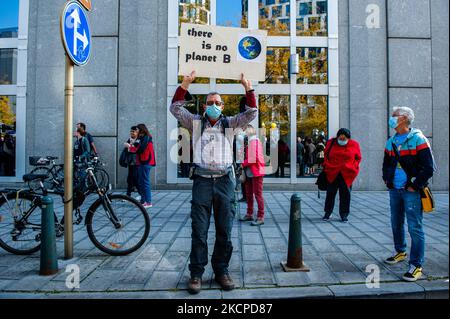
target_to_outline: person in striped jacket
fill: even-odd
[[[415,281],[421,277],[425,251],[425,236],[423,228],[423,216],[420,191],[427,185],[435,170],[435,165],[429,141],[419,129],[411,128],[415,117],[412,109],[407,107],[395,107],[388,125],[397,132],[386,142],[383,166],[383,179],[389,191],[390,197],[391,223],[396,253],[384,261],[389,264],[394,264],[406,260],[407,256],[406,250],[407,244],[404,230],[405,214],[408,225],[408,230],[412,240],[409,262],[409,270],[402,276],[405,281]]]

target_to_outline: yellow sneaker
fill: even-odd
[[[422,275],[423,274],[422,269],[421,267],[417,267],[413,265],[410,265],[410,269],[403,275],[403,279],[406,281],[410,282],[414,282],[418,280]]]
[[[395,255],[386,259],[385,262],[386,263],[392,265],[403,261],[406,260],[407,256],[408,255],[404,252],[400,252],[402,253],[398,253]]]

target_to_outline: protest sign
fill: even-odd
[[[241,72],[245,74],[246,78],[257,81],[265,81],[266,64],[267,31],[237,28],[212,26],[183,23],[181,27],[179,65],[179,75],[188,75],[195,69],[197,77],[205,77],[227,79],[240,79]]]

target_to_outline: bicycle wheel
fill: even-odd
[[[62,165],[58,165],[56,169],[55,176],[55,180],[53,181],[54,189],[57,191],[63,191],[64,189],[64,166]]]
[[[99,188],[108,189],[109,185],[109,174],[102,168],[95,168],[94,173],[97,183]],[[86,180],[86,187],[90,190],[96,190],[96,188],[95,184],[92,179],[88,177],[88,178],[84,179]]]
[[[43,182],[45,188],[48,189],[53,189],[53,177],[49,168],[47,167],[35,167],[30,173],[30,174],[43,175],[47,175],[47,177]],[[34,191],[38,191],[41,189],[40,182],[39,180],[32,180],[34,181],[29,181],[28,184],[29,188]]]
[[[39,197],[24,193],[11,193],[4,197],[0,197],[0,247],[13,254],[22,255],[32,254],[40,249],[41,219],[41,205]],[[26,216],[22,222],[21,219]]]
[[[89,237],[95,246],[102,251],[108,254],[118,256],[130,254],[140,248],[145,242],[148,237],[150,230],[150,219],[144,207],[136,200],[128,196],[119,194],[107,195],[104,200],[108,203],[103,204],[103,199],[100,198],[92,204],[88,211],[86,218],[86,226]],[[110,216],[112,212],[116,217],[118,222],[117,226],[112,222]]]

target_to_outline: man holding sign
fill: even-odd
[[[181,124],[185,128],[193,135],[194,164],[189,176],[193,180],[191,214],[192,224],[192,242],[189,268],[191,275],[188,285],[189,293],[197,293],[201,291],[202,276],[208,261],[208,250],[207,238],[212,209],[214,210],[214,215],[216,231],[216,239],[211,262],[216,280],[224,290],[234,290],[234,284],[228,272],[228,268],[233,248],[231,240],[231,232],[235,214],[235,205],[234,191],[236,182],[233,167],[233,145],[234,129],[244,129],[257,115],[256,97],[250,81],[241,74],[241,81],[246,93],[247,105],[244,112],[232,117],[226,117],[222,113],[225,106],[218,92],[212,92],[207,95],[203,109],[203,115],[194,115],[185,108],[186,101],[191,99],[188,90],[196,75],[195,71],[185,77],[181,85],[177,90],[173,99],[170,111]]]

